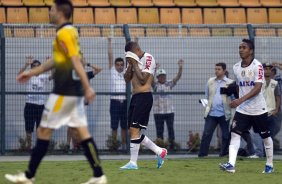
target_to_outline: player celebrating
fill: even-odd
[[[89,102],[93,101],[95,97],[95,93],[91,87],[87,78],[86,73],[82,65],[80,51],[78,32],[68,21],[71,18],[73,10],[73,4],[68,0],[55,0],[54,4],[51,9],[50,14],[51,23],[57,24],[57,32],[56,37],[53,43],[53,59],[27,72],[25,72],[17,76],[17,80],[20,82],[26,82],[33,76],[35,76],[52,69],[55,68],[55,72],[53,77],[54,81],[54,87],[53,91],[50,95],[45,107],[39,128],[37,132],[37,142],[32,152],[30,161],[26,172],[15,175],[5,174],[6,179],[13,183],[24,184],[32,184],[34,180],[37,169],[41,161],[47,152],[50,138],[52,134],[53,130],[57,129],[64,125],[74,128],[79,136],[83,148],[88,161],[92,167],[94,176],[87,182],[84,184],[105,184],[107,183],[105,175],[103,173],[95,143],[88,130],[87,126],[87,122],[84,105],[84,101]]]
[[[153,104],[153,97],[151,91],[151,87],[154,80],[154,75],[156,67],[155,61],[152,55],[147,53],[143,52],[137,42],[128,42],[125,47],[126,57],[128,64],[126,72],[124,76],[126,82],[132,82],[133,90],[133,95],[131,99],[128,115],[128,125],[130,129],[130,134],[131,138],[130,145],[130,152],[131,156],[130,161],[119,169],[138,169],[137,162],[138,155],[139,149],[141,144],[148,148],[157,154],[158,161],[157,168],[161,167],[164,161],[164,159],[167,153],[167,150],[159,147],[154,143],[146,136],[144,134],[140,135],[140,129],[146,129],[148,124],[150,112]]]
[[[264,81],[263,67],[261,63],[254,58],[254,45],[252,41],[247,39],[243,39],[239,47],[239,53],[242,61],[235,64],[233,68],[237,83],[239,86],[239,98],[231,102],[230,105],[233,108],[237,107],[235,115],[231,127],[231,139],[229,149],[229,162],[224,164],[220,164],[220,168],[228,172],[235,173],[235,164],[238,151],[240,144],[240,139],[243,132],[248,132],[252,126],[256,133],[259,133],[263,140],[265,148],[267,162],[263,173],[273,173],[273,142],[270,136],[270,132],[267,125],[267,112],[266,103],[262,91],[262,85]]]

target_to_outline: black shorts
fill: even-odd
[[[231,126],[231,131],[240,135],[244,132],[248,132],[252,126],[254,131],[254,132],[260,134],[262,138],[266,138],[269,137],[270,133],[268,128],[267,117],[267,113],[266,113],[259,115],[247,115],[237,112],[236,112],[232,123]]]
[[[128,113],[128,125],[129,129],[131,127],[135,128],[146,129],[149,121],[150,112],[153,104],[153,97],[151,92],[148,92],[144,93],[139,93],[132,96]]]
[[[117,130],[120,122],[120,126],[122,129],[126,129],[127,127],[126,114],[127,116],[127,101],[125,100],[120,101],[120,100],[111,99],[110,104],[110,109],[111,123],[111,127],[113,130]]]
[[[28,103],[26,103],[24,110],[25,128],[26,132],[30,133],[33,132],[34,128],[35,123],[37,129],[40,123],[42,114],[44,109],[44,105],[40,105]]]

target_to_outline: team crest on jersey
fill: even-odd
[[[252,78],[250,77],[254,77],[254,72],[252,70],[248,70],[247,73],[247,77]]]
[[[244,77],[245,77],[245,73],[244,69],[241,73],[241,76]]]
[[[271,84],[271,88],[275,88],[275,84]]]

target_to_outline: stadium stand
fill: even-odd
[[[174,2],[176,6],[185,7],[193,7],[197,6],[196,2],[194,1],[196,0],[175,0]]]
[[[117,24],[137,24],[137,13],[136,8],[117,8]]]
[[[175,6],[174,2],[172,1],[174,0],[153,0],[154,5],[157,6],[164,7],[168,7]]]
[[[48,23],[50,22],[49,17],[49,12],[48,8],[30,8],[29,11],[29,23]]]
[[[39,28],[35,29],[35,37],[46,38],[54,38],[56,34],[56,32],[55,28]]]
[[[217,0],[197,0],[197,2],[198,6],[209,7],[217,7],[218,5]]]
[[[267,12],[266,8],[248,8],[247,11],[247,21],[248,23],[257,24],[264,24],[268,23]]]
[[[88,2],[89,6],[102,7],[107,7],[111,5],[108,1],[109,0],[88,0]]]
[[[203,22],[202,9],[200,8],[183,8],[182,11],[182,23],[185,24],[203,24]]]
[[[260,7],[261,6],[260,1],[261,0],[239,0],[240,5],[244,7]]]
[[[76,8],[74,9],[73,18],[73,23],[76,24],[93,24],[94,22],[94,18],[93,9],[91,8]]]
[[[151,0],[131,0],[131,4],[134,6],[139,7],[150,7],[154,6],[154,5]]]
[[[268,11],[269,19],[269,23],[282,23],[282,9],[280,8],[269,8],[269,13]]]
[[[218,0],[218,2],[219,6],[226,7],[239,7],[240,5],[238,2],[238,0]]]
[[[261,36],[265,37],[270,36],[271,37],[272,36],[276,36],[276,30],[275,29],[263,28],[257,28],[255,31],[256,36]]]
[[[0,23],[6,23],[6,18],[5,9],[4,8],[0,8]]]
[[[45,4],[43,0],[23,0],[23,4],[26,6],[45,6]]]
[[[204,8],[204,24],[223,24],[224,22],[224,13],[222,8]]]
[[[79,30],[80,36],[83,37],[100,37],[101,35],[101,33],[100,28],[94,27],[81,27]]]
[[[96,22],[94,23],[99,24],[114,24],[116,23],[115,10],[114,8],[95,8],[95,18]]]
[[[160,20],[159,22],[159,17],[158,8],[139,8],[138,11],[138,23],[141,24],[159,24]]]
[[[30,38],[34,37],[34,29],[32,28],[15,28],[14,31],[14,37]]]
[[[180,24],[181,22],[180,9],[178,8],[161,8],[160,11],[160,23],[163,24]]]
[[[226,8],[225,11],[225,22],[228,24],[242,24],[246,23],[246,18],[245,9],[243,8]]]
[[[72,0],[73,5],[76,7],[81,7],[88,6],[87,0]]]
[[[45,5],[48,6],[52,6],[53,4],[53,0],[44,0]]]
[[[19,8],[7,8],[7,22],[10,23],[28,23],[28,17],[27,8],[21,7]]]
[[[22,6],[23,4],[21,0],[1,0],[2,5],[7,6]]]
[[[118,7],[122,7],[129,6],[127,7],[131,6],[131,4],[130,0],[110,0],[111,5]]]
[[[279,0],[262,0],[260,1],[262,6],[269,7],[281,7],[282,5],[281,1]]]

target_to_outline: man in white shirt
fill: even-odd
[[[273,173],[273,143],[267,123],[267,107],[265,99],[262,92],[262,87],[264,82],[264,73],[262,64],[254,58],[254,45],[252,41],[247,39],[243,39],[239,47],[239,54],[242,60],[234,65],[233,69],[236,80],[239,87],[239,98],[231,102],[230,105],[231,108],[236,108],[236,112],[231,126],[231,139],[229,149],[229,162],[224,164],[220,164],[220,168],[225,171],[233,173],[235,172],[235,164],[238,151],[240,144],[241,135],[245,132],[249,131],[252,126],[256,133],[259,133],[264,143],[267,161],[263,173]]]
[[[108,60],[109,58],[108,64],[111,76],[110,87],[112,95],[111,94],[110,100],[111,98],[110,105],[111,126],[112,132],[112,136],[113,140],[117,140],[118,130],[119,125],[120,123],[121,130],[121,134],[122,150],[126,150],[127,126],[126,116],[127,114],[127,102],[126,97],[125,95],[115,94],[114,93],[125,93],[126,91],[126,83],[123,76],[124,76],[125,70],[125,64],[123,58],[116,58],[113,64],[113,60],[112,41],[110,37],[108,40]]]
[[[41,94],[29,94],[27,95],[26,96],[26,102],[24,110],[25,127],[26,135],[26,148],[29,152],[30,151],[32,146],[32,133],[34,129],[35,124],[37,129],[38,128],[44,108],[44,104],[46,100],[46,96]],[[30,79],[27,84],[27,89],[25,91],[34,93],[35,92],[46,92],[45,87],[50,78],[47,74],[40,74],[42,75],[35,76]],[[41,65],[41,62],[37,60],[33,60],[33,57],[30,56],[26,58],[26,62],[24,66],[20,69],[19,74],[23,73],[30,65],[31,69],[37,67]]]

